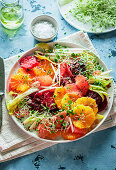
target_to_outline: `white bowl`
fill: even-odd
[[[38,16],[32,20],[30,28],[30,30],[35,39],[41,42],[48,42],[54,39],[58,32],[58,24],[56,20],[52,17],[47,15],[40,15],[42,16]],[[42,21],[46,21],[50,23],[54,26],[55,30],[55,33],[49,38],[44,38],[46,39],[38,37],[34,34],[33,29],[32,29],[35,24],[41,22]]]

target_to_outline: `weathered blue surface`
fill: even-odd
[[[59,144],[54,146],[27,156],[23,157],[7,162],[0,164],[0,170],[33,170],[37,169],[42,170],[116,170],[116,128],[114,127],[101,132],[96,133],[89,136],[79,141],[65,144]],[[5,30],[0,24],[0,56],[6,58],[23,51],[25,51],[33,47],[37,43],[32,36],[29,30],[29,27],[32,19],[36,16],[42,14],[47,14],[55,17],[59,24],[59,30],[57,38],[61,38],[65,36],[78,31],[72,27],[63,19],[58,10],[57,4],[56,0],[24,0],[24,5],[25,19],[24,23],[20,29],[16,32]],[[89,36],[102,59],[104,61],[108,68],[112,68],[112,74],[116,80],[116,31],[107,34],[97,35],[89,35]]]

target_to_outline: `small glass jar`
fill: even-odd
[[[23,0],[2,0],[1,5],[2,3],[1,12],[1,23],[5,28],[10,29],[15,29],[19,28],[22,24],[24,19],[23,8]]]

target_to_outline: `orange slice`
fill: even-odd
[[[84,128],[88,128],[94,123],[95,119],[95,115],[92,108],[88,106],[80,105],[76,105],[78,106],[74,107],[73,111],[74,115],[70,114],[71,118],[72,116],[72,121],[75,127],[82,129]]]
[[[98,106],[97,108],[96,100],[90,97],[82,97],[78,99],[77,99],[73,106],[74,107],[77,105],[81,105],[88,106],[92,108],[95,114],[96,115],[98,111]]]
[[[60,87],[55,89],[54,96],[54,100],[57,106],[57,107],[61,109],[62,107],[62,102],[61,104],[62,99],[66,93],[66,91],[64,87],[62,86]]]

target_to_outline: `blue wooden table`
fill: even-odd
[[[42,170],[116,170],[116,128],[115,127],[93,134],[79,141],[65,144],[59,144],[38,152],[10,161],[0,164],[0,170],[37,170],[35,169]],[[16,31],[9,31],[5,29],[0,25],[0,54],[3,58],[7,58],[11,56],[30,49],[34,46],[37,42],[32,36],[29,29],[31,21],[34,17],[38,15],[45,14],[52,16],[58,21],[59,26],[59,30],[58,35],[56,39],[65,37],[65,36],[78,31],[72,27],[63,19],[58,10],[57,4],[56,0],[24,0],[24,8],[25,18],[24,23],[20,29]],[[114,32],[99,35],[89,34],[89,36],[97,51],[108,68],[112,68],[112,75],[116,82],[116,31],[112,31]]]

